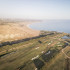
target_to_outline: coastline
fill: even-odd
[[[9,23],[9,25],[0,25],[0,42],[10,41],[23,39],[37,36],[39,35],[40,31],[31,29],[29,26],[31,24],[35,22],[18,22],[16,23]]]

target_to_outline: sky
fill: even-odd
[[[70,0],[0,0],[0,18],[14,18],[29,19],[70,19]]]

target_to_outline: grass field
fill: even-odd
[[[34,39],[32,39],[28,41],[23,42],[11,45],[8,45],[0,47],[0,70],[64,70],[65,68],[65,61],[66,57],[65,56],[62,52],[62,49],[66,48],[67,44],[66,46],[66,41],[63,39],[60,38],[66,34],[63,33],[57,33],[50,35],[46,35],[46,36]],[[67,55],[69,56],[70,54],[68,51]],[[65,51],[66,52],[69,50]]]

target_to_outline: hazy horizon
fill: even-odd
[[[68,0],[0,0],[0,18],[10,18],[15,19],[13,18],[22,19],[70,19],[70,7],[69,9],[70,5],[70,1]]]

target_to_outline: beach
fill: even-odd
[[[0,25],[0,42],[10,41],[23,39],[37,36],[39,35],[40,31],[31,29],[29,26],[29,24],[34,23],[32,22],[16,22],[14,23],[7,23],[3,25]]]

